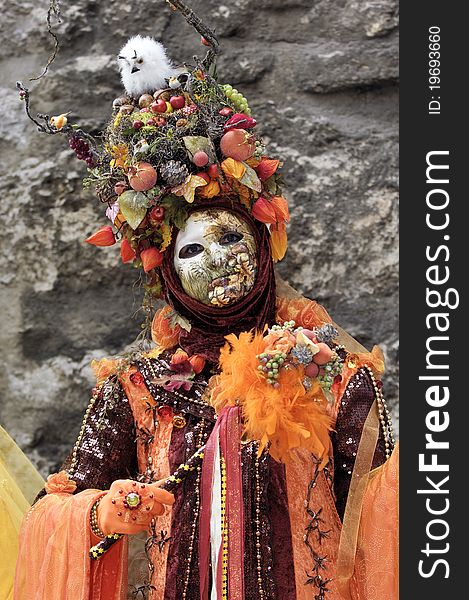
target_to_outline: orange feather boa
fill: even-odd
[[[303,386],[304,370],[301,365],[293,367],[280,369],[277,389],[268,384],[263,373],[258,370],[259,363],[256,357],[264,351],[264,336],[260,333],[244,332],[237,336],[232,334],[226,337],[228,343],[222,349],[220,355],[221,374],[217,376],[215,385],[211,397],[211,402],[217,412],[226,406],[240,405],[242,411],[244,426],[244,438],[248,440],[258,440],[260,444],[260,451],[267,446],[272,457],[278,461],[287,462],[291,457],[292,449],[305,448],[321,461],[321,468],[327,463],[331,446],[329,432],[331,428],[331,420],[326,411],[327,402],[320,386],[316,381],[309,391]]]

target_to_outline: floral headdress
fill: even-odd
[[[269,227],[271,252],[274,262],[282,259],[287,247],[286,224],[289,220],[288,205],[280,190],[279,160],[268,157],[263,143],[256,132],[256,124],[245,97],[231,85],[217,83],[214,63],[219,44],[212,32],[179,0],[173,0],[170,5],[181,12],[202,36],[201,42],[209,48],[205,59],[179,69],[169,80],[167,87],[152,89],[136,96],[130,94],[114,100],[111,119],[100,139],[93,137],[69,122],[68,113],[57,116],[38,115],[37,119],[31,116],[29,91],[19,82],[18,86],[28,115],[42,131],[50,134],[65,133],[77,157],[85,161],[89,170],[84,185],[94,185],[97,195],[106,208],[105,213],[111,224],[104,225],[85,241],[96,246],[109,246],[119,243],[122,261],[142,269],[147,275],[146,289],[154,297],[159,297],[162,291],[159,269],[175,228],[182,228],[191,207],[203,200],[229,197],[238,202],[256,219]]]

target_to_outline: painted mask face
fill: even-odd
[[[176,239],[174,258],[174,266],[185,292],[191,297],[207,305],[224,306],[240,300],[251,290],[254,284],[257,271],[256,244],[252,230],[246,222],[230,211],[219,209],[212,209],[192,213],[186,223],[185,230],[180,230]]]

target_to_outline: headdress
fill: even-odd
[[[239,206],[246,215],[266,227],[271,252],[264,260],[281,260],[286,252],[286,223],[289,219],[287,203],[281,192],[280,161],[268,156],[246,98],[230,84],[222,84],[217,80],[215,65],[218,43],[212,32],[179,0],[169,4],[180,11],[202,36],[202,43],[209,48],[203,61],[194,56],[194,63],[175,67],[167,57],[164,48],[152,38],[134,37],[122,48],[118,58],[126,94],[113,102],[111,119],[100,138],[93,137],[69,122],[68,113],[52,117],[41,115],[36,119],[30,114],[30,93],[22,84],[17,83],[28,115],[42,131],[50,134],[65,133],[77,157],[85,161],[88,167],[85,185],[94,185],[108,221],[85,241],[96,246],[120,245],[121,260],[146,272],[146,291],[153,297],[160,297],[164,292],[161,279],[161,266],[176,230],[181,228],[193,207],[203,204]]]

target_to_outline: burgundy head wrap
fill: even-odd
[[[276,296],[274,271],[269,242],[269,234],[266,226],[254,220],[240,204],[238,200],[217,198],[209,201],[198,202],[191,207],[191,212],[210,209],[221,209],[230,210],[249,224],[256,240],[258,265],[256,279],[253,289],[243,298],[237,302],[223,307],[205,305],[187,295],[183,289],[179,278],[175,271],[173,262],[176,234],[172,237],[172,243],[165,253],[162,268],[166,300],[175,311],[191,323],[191,331],[181,333],[180,345],[189,354],[199,354],[213,362],[218,362],[219,351],[225,342],[225,336],[231,333],[237,334],[254,329],[262,329],[265,324],[273,323],[275,316]]]

